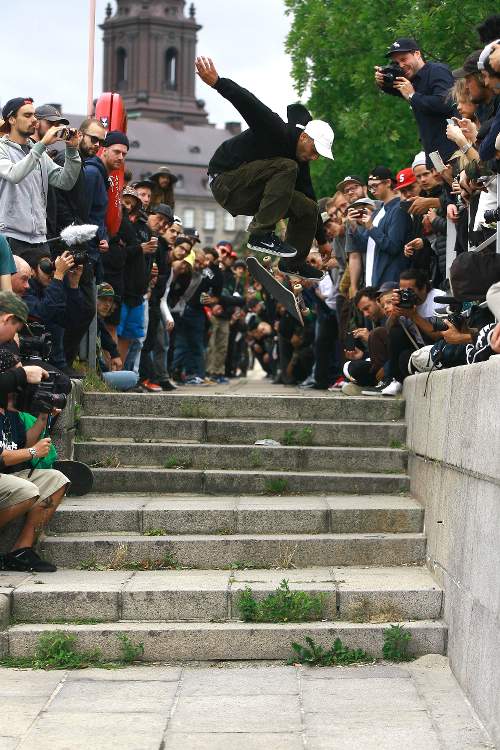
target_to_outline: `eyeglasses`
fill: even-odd
[[[97,144],[102,147],[104,144],[104,139],[98,137],[90,134],[86,132],[82,133],[88,137],[93,145],[97,145]]]
[[[381,181],[377,181],[375,182],[369,182],[368,184],[368,188],[371,192],[372,191],[378,187],[381,183]]]

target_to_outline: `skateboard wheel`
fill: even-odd
[[[297,283],[293,285],[293,289],[294,293],[298,294],[302,292],[303,288],[301,284],[299,283]]]
[[[310,309],[309,308],[305,308],[301,310],[302,315],[305,316],[309,315],[310,311]]]
[[[263,263],[266,264],[266,265],[271,263],[272,262],[272,258],[269,256],[265,256],[263,259]]]

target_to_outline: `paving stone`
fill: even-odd
[[[303,750],[303,740],[301,734],[277,733],[267,733],[251,734],[243,732],[233,733],[226,733],[216,732],[195,734],[191,733],[168,732],[165,739],[164,750],[277,750]]]
[[[185,668],[183,675],[181,697],[203,695],[220,696],[285,695],[299,695],[299,685],[294,667],[264,667],[260,666],[241,669],[193,668]]]
[[[49,710],[51,714],[58,713],[85,713],[91,705],[92,712],[104,714],[120,713],[162,714],[166,715],[172,704],[177,688],[177,684],[173,682],[148,681],[144,679],[140,681],[125,681],[118,683],[114,681],[80,679],[72,682],[66,682],[50,704]]]
[[[13,737],[0,737],[0,750],[15,750],[19,742],[19,738]]]
[[[120,668],[119,670],[113,670],[98,668],[90,668],[79,670],[74,670],[68,671],[66,678],[66,682],[80,681],[129,682],[155,681],[162,682],[177,682],[181,679],[182,668],[175,666],[151,666],[143,664],[137,664],[132,666]]]
[[[23,739],[17,750],[86,750],[97,747],[101,750],[159,750],[166,723],[165,715],[148,713],[145,721],[144,713],[118,713],[102,714],[90,711],[88,704],[86,710],[80,713],[49,712],[41,716],[27,737]]]
[[[235,733],[246,732],[263,732],[292,733],[301,731],[300,706],[298,695],[270,695],[261,693],[260,695],[212,695],[180,696],[176,709],[169,725],[169,732],[181,731],[190,725],[192,733],[217,732],[223,728],[225,732]]]

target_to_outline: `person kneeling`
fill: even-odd
[[[47,572],[53,572],[57,569],[55,565],[41,559],[34,548],[41,533],[51,519],[69,487],[70,482],[64,474],[56,470],[31,468],[31,462],[45,458],[49,453],[52,441],[50,437],[41,437],[47,426],[48,414],[39,414],[36,421],[27,431],[19,412],[12,407],[13,399],[9,396],[7,408],[0,408],[0,442],[1,446],[0,463],[0,529],[21,516],[26,516],[24,525],[11,551],[0,556],[0,570]],[[0,372],[10,369],[18,358],[3,349],[0,353]]]

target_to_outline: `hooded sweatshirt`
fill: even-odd
[[[215,152],[209,164],[208,173],[213,177],[221,173],[233,170],[246,163],[262,159],[281,158],[288,158],[297,162],[298,170],[295,189],[316,202],[316,197],[311,180],[309,162],[298,162],[296,152],[298,139],[303,131],[297,125],[306,126],[312,119],[308,110],[301,104],[290,105],[287,109],[288,123],[284,122],[280,116],[265,105],[250,92],[229,79],[219,78],[214,87],[222,96],[232,103],[248,124],[249,129],[223,142]],[[326,240],[322,219],[318,216],[318,227],[316,238],[322,245]]]
[[[84,162],[84,173],[88,202],[88,218],[90,223],[98,226],[96,237],[89,241],[90,257],[95,261],[99,260],[100,256],[98,245],[101,240],[108,240],[108,235],[106,227],[106,216],[108,204],[108,194],[109,178],[108,173],[102,161],[98,156],[88,158]]]
[[[58,166],[47,154],[45,145],[41,142],[24,147],[10,140],[8,136],[0,137],[0,231],[7,236],[33,244],[46,242],[46,219],[48,187],[52,186],[69,191],[74,185],[80,172],[81,162],[78,149],[67,146],[64,167]]]

